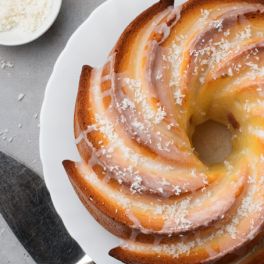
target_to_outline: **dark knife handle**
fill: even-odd
[[[43,180],[36,174],[32,171],[8,156],[0,152],[0,212],[21,243],[36,262],[40,264],[72,264],[81,259],[84,254],[80,246],[71,237],[66,230],[61,219],[57,214],[54,208],[48,191]]]

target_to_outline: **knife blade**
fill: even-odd
[[[0,212],[18,239],[27,251],[37,263],[44,264],[61,264],[71,264],[75,263],[83,257],[84,253],[75,240],[69,235],[64,226],[62,221],[56,212],[54,208],[48,191],[43,180],[38,175],[28,168],[0,151]]]

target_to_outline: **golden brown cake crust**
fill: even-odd
[[[88,187],[83,179],[79,174],[78,170],[76,170],[76,166],[74,162],[65,160],[63,163],[63,165],[69,176],[69,178],[79,198],[90,213],[96,220],[100,224],[106,229],[117,236],[125,239],[129,238],[131,233],[131,229],[126,226],[122,224],[117,222],[112,218],[100,211],[98,204],[101,201],[94,201],[94,193],[90,192]]]

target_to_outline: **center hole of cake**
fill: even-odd
[[[227,127],[220,123],[210,120],[197,126],[195,129],[192,139],[193,146],[198,156],[201,161],[208,165],[212,165],[216,164],[223,163],[232,152],[232,145],[231,141],[232,139],[232,135],[230,131]]]

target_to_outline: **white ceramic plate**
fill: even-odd
[[[84,22],[71,38],[56,63],[52,74],[48,83],[40,119],[41,126],[40,135],[40,151],[46,183],[57,211],[61,217],[67,229],[72,236],[80,245],[87,254],[98,264],[114,264],[121,263],[108,256],[109,250],[119,245],[120,241],[100,226],[89,214],[78,198],[72,187],[62,166],[63,159],[69,159],[78,161],[80,159],[74,142],[73,125],[73,118],[75,102],[81,68],[85,64],[89,64],[93,66],[98,66],[104,63],[108,54],[124,29],[139,13],[157,1],[158,0],[108,0],[94,11],[90,17]]]
[[[32,32],[26,32],[22,31],[17,28],[14,28],[13,30],[5,32],[0,32],[0,45],[11,46],[16,46],[26,44],[31,42],[35,40],[44,34],[52,25],[55,21],[58,15],[61,8],[62,0],[52,0],[51,8],[48,15],[43,23],[36,31]]]

